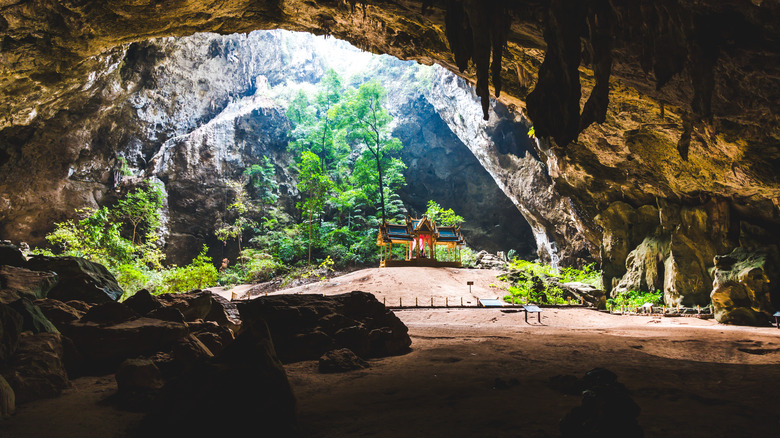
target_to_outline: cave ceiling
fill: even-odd
[[[536,0],[474,1],[470,0],[357,2],[297,0],[208,2],[184,1],[108,1],[0,0],[0,130],[41,125],[58,113],[96,102],[88,87],[95,74],[120,63],[129,43],[157,37],[188,35],[197,32],[233,33],[276,28],[330,35],[348,41],[365,50],[441,65],[474,82],[483,101],[491,95],[531,119],[551,175],[563,192],[575,194],[577,200],[595,213],[617,199],[640,205],[659,197],[685,202],[711,197],[728,198],[767,220],[776,220],[780,186],[776,178],[780,157],[780,1],[774,0],[590,0],[586,1]]]

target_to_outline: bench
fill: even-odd
[[[780,310],[773,315],[775,317],[777,328],[780,329]]]
[[[522,306],[525,312],[525,322],[528,323],[528,313],[537,313],[538,318],[538,322],[541,323],[541,315],[542,309],[535,305],[524,305]]]

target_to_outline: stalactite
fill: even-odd
[[[447,1],[447,11],[445,19],[445,32],[457,65],[461,72],[465,71],[471,59],[474,64],[477,78],[476,91],[481,100],[484,120],[488,119],[490,93],[489,84],[491,74],[496,96],[500,96],[501,86],[502,54],[507,42],[509,28],[511,23],[508,10],[504,1],[451,0]]]
[[[583,108],[579,125],[579,131],[581,132],[594,122],[605,123],[609,99],[609,81],[612,65],[612,48],[614,29],[614,18],[612,10],[607,0],[596,0],[590,4],[586,19],[588,31],[587,47],[590,56],[589,60],[593,67],[595,78],[595,85],[588,99]]]
[[[581,44],[580,37],[583,33],[585,14],[584,4],[577,2],[569,2],[562,0],[552,0],[550,4],[545,22],[544,38],[547,45],[547,49],[544,60],[538,72],[537,84],[527,99],[527,110],[538,137],[552,137],[559,146],[565,146],[576,139],[579,131],[581,86],[578,69],[581,61]]]

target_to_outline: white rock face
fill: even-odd
[[[584,226],[571,200],[557,192],[543,162],[539,160],[525,144],[530,143],[529,139],[515,138],[516,151],[500,151],[492,135],[501,135],[501,123],[516,118],[491,100],[490,120],[483,120],[482,111],[474,89],[462,79],[440,67],[435,67],[433,86],[426,96],[451,129],[471,151],[493,178],[497,184],[519,209],[532,228],[537,245],[539,258],[547,262],[562,260],[566,263],[574,263],[580,257],[587,257],[597,253],[597,247],[585,239]],[[513,122],[528,124],[520,115]],[[497,108],[502,114],[496,113]]]

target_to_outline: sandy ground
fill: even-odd
[[[581,403],[580,397],[561,394],[547,385],[551,377],[565,373],[579,377],[596,366],[610,368],[627,387],[642,410],[639,421],[648,437],[780,437],[780,329],[722,326],[713,321],[682,317],[621,316],[580,308],[546,308],[542,313],[542,322],[500,309],[452,309],[397,309],[396,314],[408,325],[413,342],[410,354],[370,360],[370,369],[342,374],[318,374],[316,360],[290,364],[285,367],[298,400],[298,415],[302,437],[558,437],[558,421],[573,407]],[[124,436],[124,431],[138,421],[141,415],[117,411],[104,401],[116,388],[111,378],[79,378],[63,397],[21,405],[14,417],[0,424],[0,437]],[[426,295],[453,299],[496,298],[496,290],[489,287],[494,272],[429,268],[361,270],[336,279],[279,293],[335,293],[365,289],[390,302]],[[471,294],[465,283],[475,281]]]

